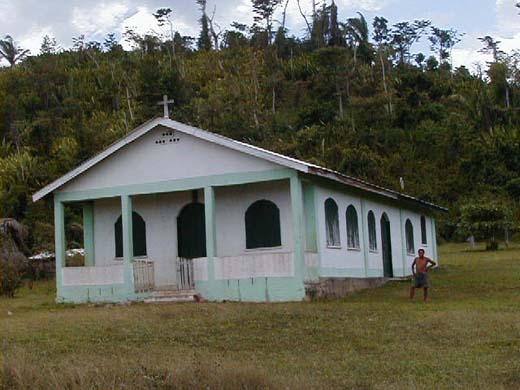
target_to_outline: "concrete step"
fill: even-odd
[[[172,302],[170,303],[179,302],[194,302],[195,300],[194,296],[197,292],[193,290],[172,290],[168,291],[162,290],[160,291],[153,291],[151,297],[145,299],[144,302],[147,303],[165,303]]]

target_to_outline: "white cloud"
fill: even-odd
[[[127,2],[119,1],[118,2],[102,3],[94,7],[90,6],[74,7],[72,11],[72,20],[71,22],[75,29],[88,37],[92,35],[105,35],[112,31],[113,27],[122,21],[128,16],[129,6]]]

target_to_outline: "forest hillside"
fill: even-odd
[[[505,53],[491,36],[481,38],[483,51],[489,54],[490,63],[475,71],[452,66],[451,51],[464,36],[455,30],[438,28],[427,20],[404,21],[391,25],[383,16],[367,21],[361,13],[340,21],[334,2],[324,4],[306,18],[307,32],[295,37],[282,21],[273,21],[273,11],[283,12],[285,0],[253,0],[255,23],[251,26],[235,23],[225,31],[215,31],[211,15],[206,14],[205,1],[200,0],[200,35],[188,38],[175,32],[171,9],[159,9],[155,15],[167,32],[142,36],[128,29],[121,38],[134,49],[124,50],[118,37],[111,33],[103,42],[90,41],[87,36],[74,37],[72,49],[60,49],[53,37],[45,37],[39,54],[30,55],[9,36],[0,41],[0,55],[10,64],[0,69],[0,216],[18,219],[30,228],[30,245],[35,251],[52,245],[52,201],[32,203],[32,193],[67,172],[143,122],[162,113],[157,103],[164,93],[175,100],[171,118],[314,163],[434,202],[450,209],[449,214],[439,216],[439,232],[444,239],[455,240],[465,237],[459,223],[464,207],[481,202],[500,203],[517,213],[520,200],[520,52]],[[431,49],[428,53],[416,52],[418,42],[427,43]],[[72,212],[68,224],[73,236],[78,222]]]

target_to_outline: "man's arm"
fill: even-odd
[[[416,273],[415,269],[416,267],[416,258],[415,258],[411,266],[412,272],[412,273],[415,277]]]
[[[429,258],[427,260],[428,264],[429,264],[431,265],[427,265],[427,269],[429,269],[433,268],[437,265],[436,262]]]

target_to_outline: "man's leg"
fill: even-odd
[[[413,300],[414,298],[415,292],[415,288],[413,285],[410,289],[410,299]]]
[[[428,289],[426,286],[424,289],[424,302],[427,302],[428,296]]]

